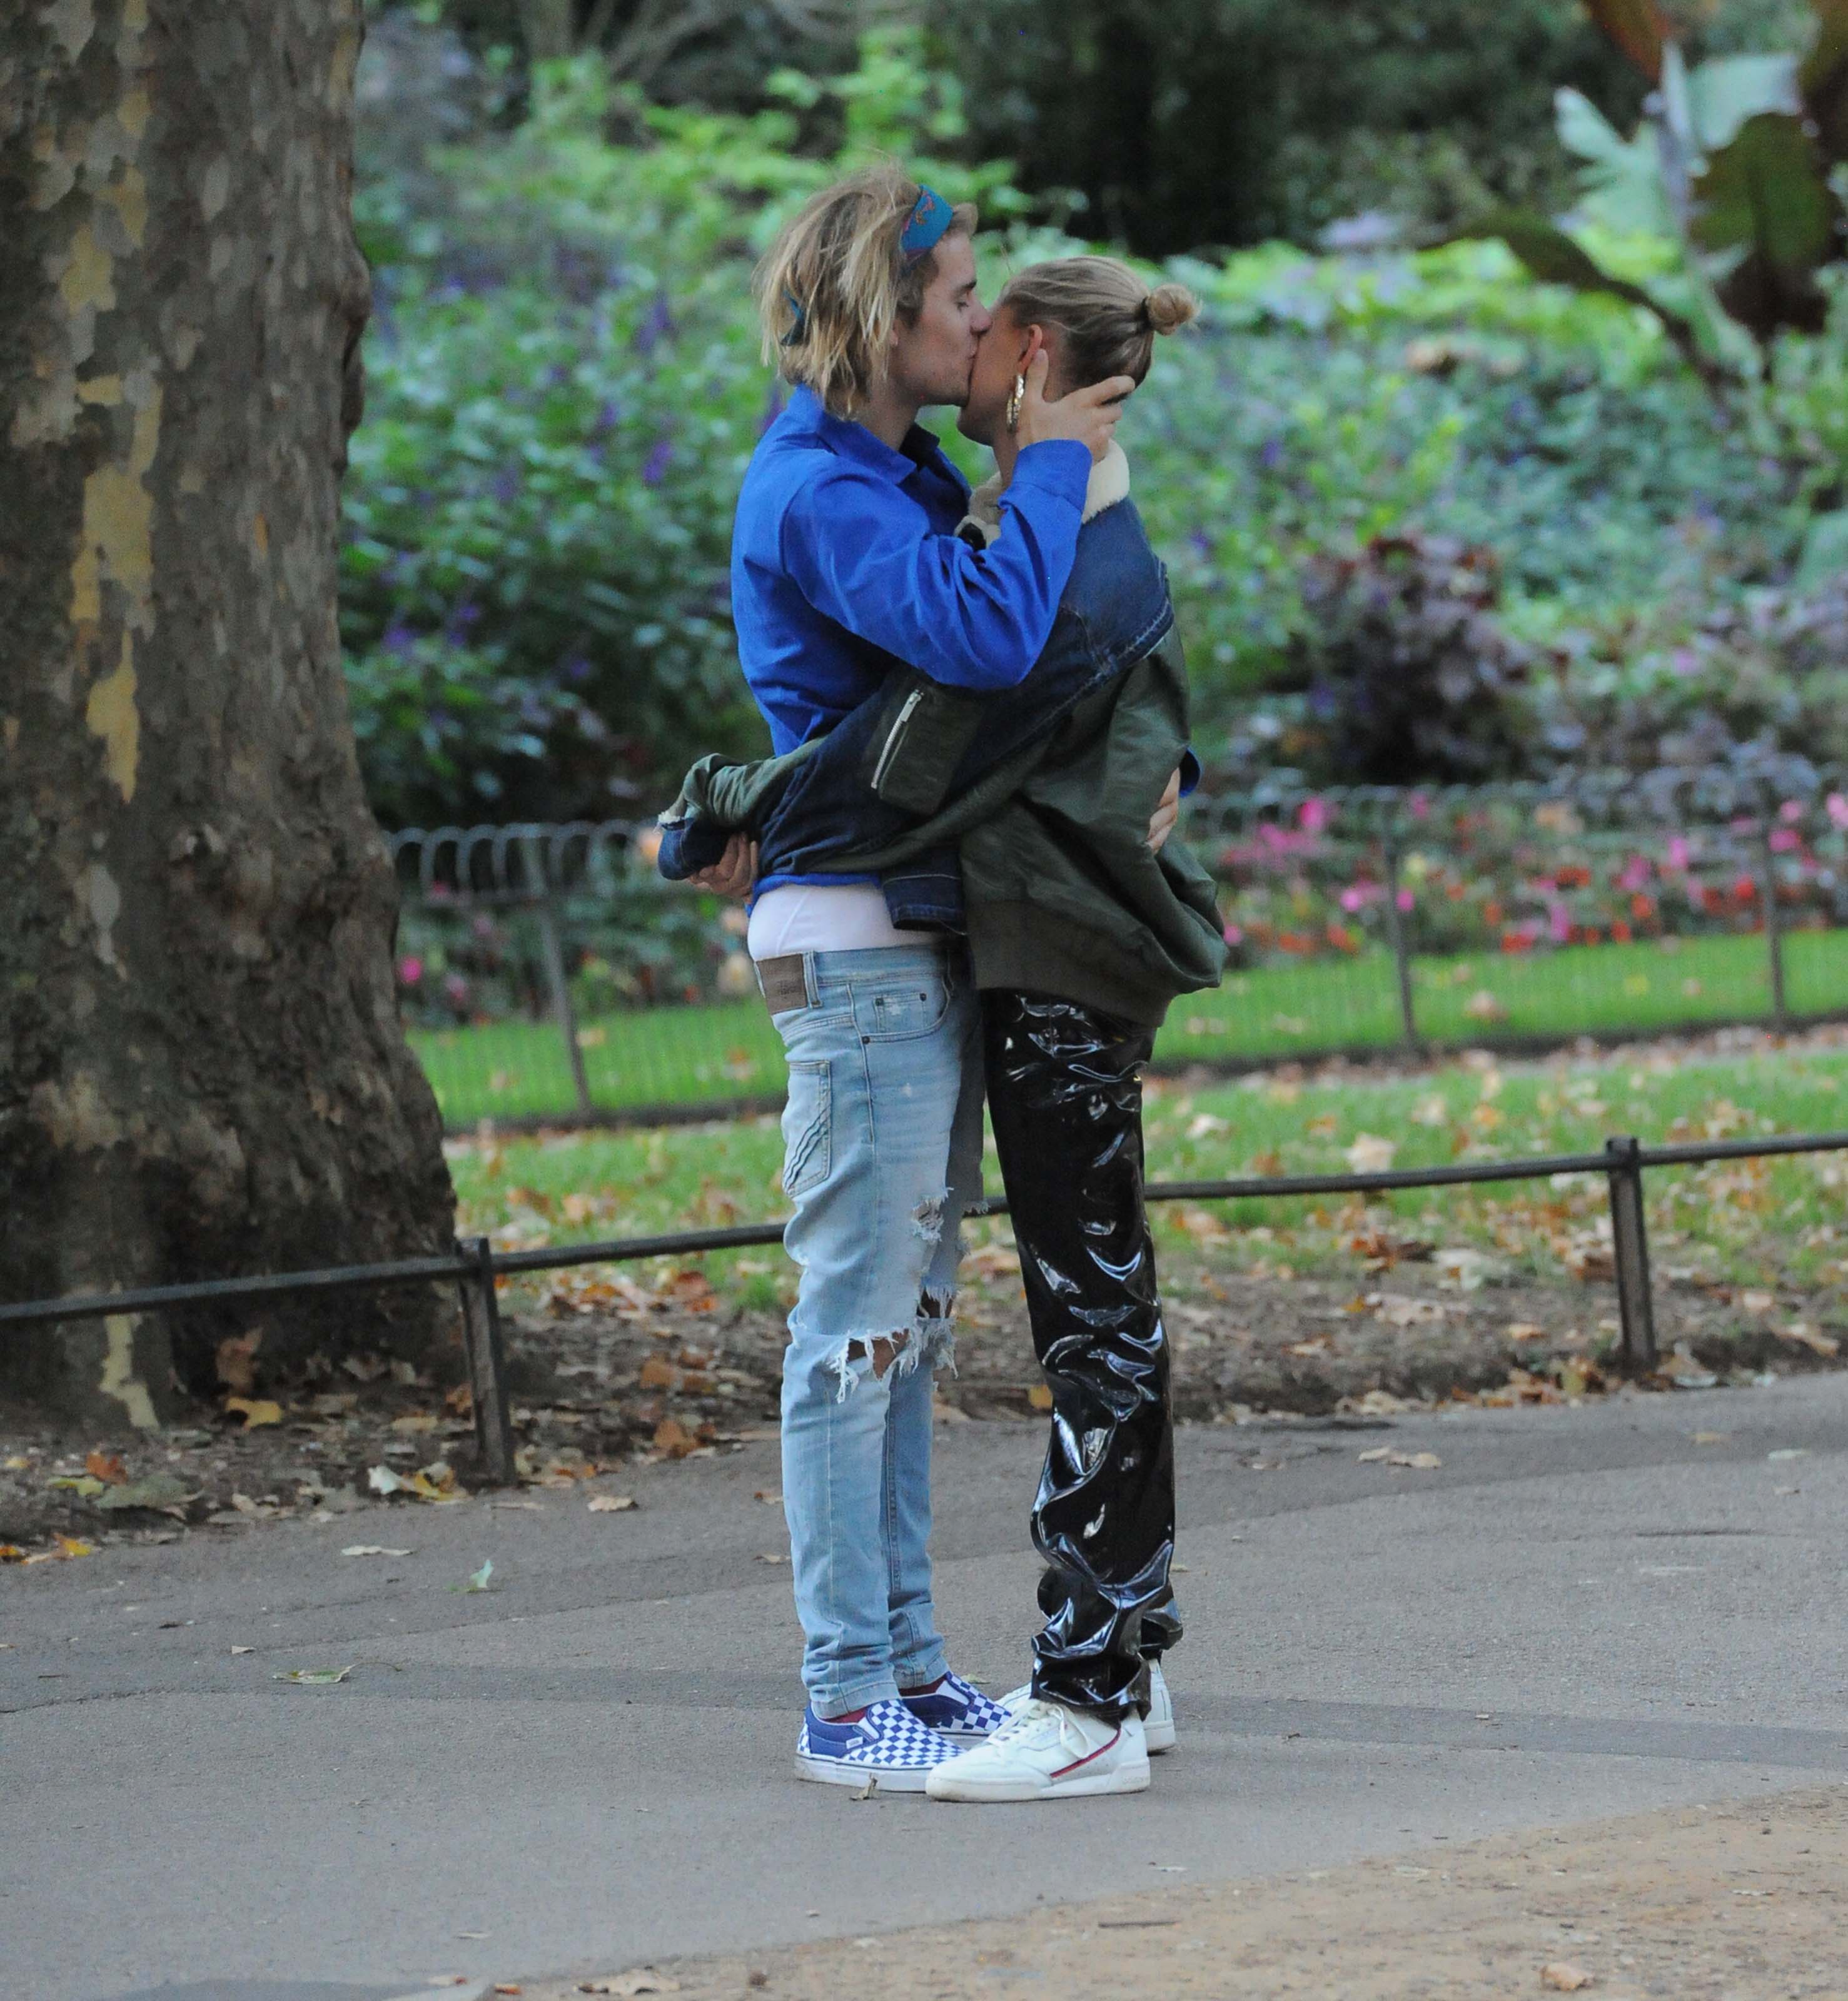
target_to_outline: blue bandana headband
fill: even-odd
[[[908,268],[932,250],[950,227],[954,213],[951,205],[939,194],[927,186],[921,186],[921,193],[901,234],[899,243],[902,262]]]

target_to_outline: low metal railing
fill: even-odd
[[[461,1293],[467,1359],[482,1469],[496,1484],[513,1480],[514,1453],[496,1288],[499,1279],[534,1272],[761,1246],[781,1241],[785,1224],[775,1222],[501,1252],[484,1236],[457,1242],[451,1252],[370,1265],[118,1289],[113,1292],[0,1306],[0,1329],[313,1292],[454,1281]],[[1547,1178],[1557,1174],[1603,1173],[1608,1183],[1620,1329],[1617,1368],[1631,1376],[1652,1373],[1658,1360],[1641,1178],[1654,1168],[1848,1150],[1848,1132],[1647,1147],[1631,1135],[1609,1137],[1602,1152],[1472,1162],[1392,1171],[1161,1182],[1146,1188],[1148,1202],[1230,1200],[1369,1193]],[[968,1213],[980,1217],[1007,1214],[1008,1205],[999,1198],[978,1204]]]

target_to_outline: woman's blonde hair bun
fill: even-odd
[[[1156,334],[1170,335],[1197,316],[1200,310],[1198,301],[1186,287],[1177,283],[1165,282],[1155,287],[1147,296],[1145,311]]]

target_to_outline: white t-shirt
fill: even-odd
[[[813,885],[790,883],[774,887],[760,897],[750,913],[747,948],[755,962],[797,954],[916,946],[921,941],[919,934],[903,932],[893,924],[882,892],[877,884]]]

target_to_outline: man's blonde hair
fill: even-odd
[[[809,387],[832,414],[847,416],[863,402],[883,371],[886,347],[896,324],[915,319],[938,266],[935,248],[907,263],[900,252],[900,238],[923,192],[921,185],[889,164],[862,169],[814,196],[782,231],[755,271],[753,289],[763,330],[763,353],[788,381]],[[945,232],[973,236],[979,216],[973,204],[959,204]]]

